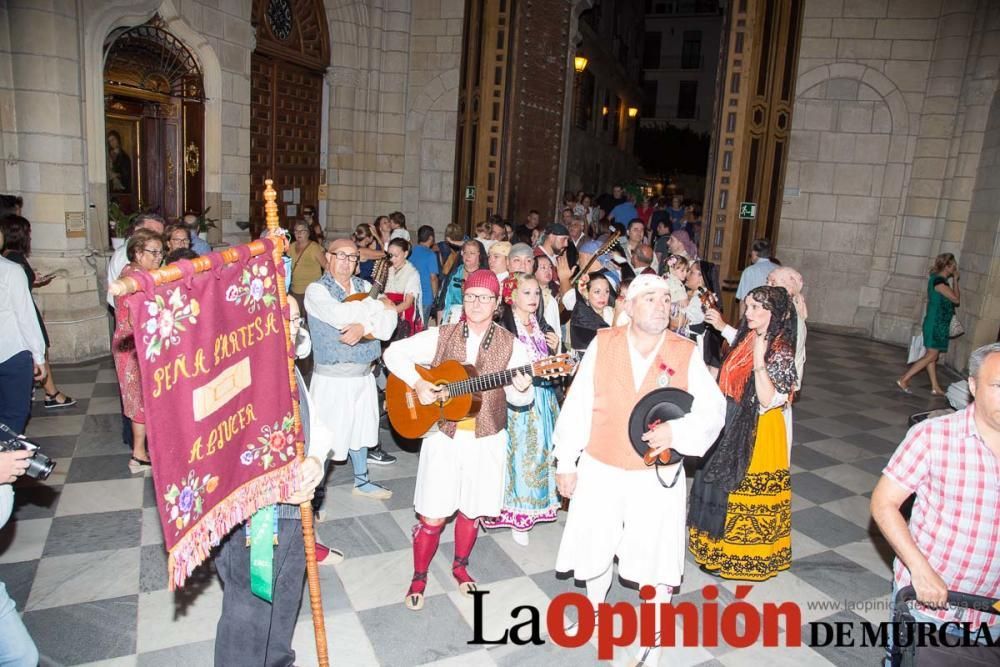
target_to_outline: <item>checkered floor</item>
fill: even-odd
[[[37,406],[27,432],[59,464],[47,483],[18,482],[14,517],[0,534],[0,581],[5,582],[41,652],[43,665],[210,665],[222,594],[218,579],[208,565],[182,592],[169,592],[151,478],[130,477],[126,466],[129,454],[121,443],[117,387],[110,360],[55,369],[60,387],[80,401],[75,407],[54,413]],[[870,520],[867,500],[885,462],[905,432],[908,414],[944,405],[944,400],[930,398],[925,375],[917,379],[914,396],[902,395],[892,383],[905,367],[903,349],[846,337],[810,333],[804,392],[794,411],[796,444],[792,453],[793,521],[793,562],[791,570],[752,588],[751,602],[794,600],[802,605],[803,620],[882,621],[889,613],[881,609],[811,610],[806,603],[845,602],[845,607],[868,601],[888,603],[891,553]],[[551,645],[472,647],[472,604],[457,594],[450,574],[451,528],[430,571],[427,605],[421,614],[408,611],[400,603],[411,573],[410,534],[417,454],[401,450],[383,433],[387,450],[400,456],[396,465],[372,468],[373,477],[395,492],[388,502],[352,497],[348,472],[340,465],[330,479],[326,515],[317,528],[322,540],[343,550],[348,558],[336,567],[320,567],[332,662],[343,665],[583,665],[597,663],[594,645],[568,651]],[[494,637],[511,624],[510,610],[527,603],[543,609],[553,595],[576,588],[572,580],[556,579],[552,570],[564,519],[533,530],[530,547],[517,546],[505,531],[479,537],[470,570],[488,587],[486,637]],[[779,649],[673,648],[660,664],[788,665],[875,665],[880,655],[878,649]],[[307,602],[295,637],[299,665],[316,664]],[[720,582],[703,574],[689,561],[679,599],[699,602],[703,585]],[[608,599],[636,601],[635,592],[615,583]],[[721,603],[734,599],[735,582],[722,582]]]

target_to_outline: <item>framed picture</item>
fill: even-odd
[[[138,163],[140,154],[139,137],[139,120],[134,118],[106,115],[106,170],[109,199],[116,200],[122,208],[128,212],[137,206],[139,195]]]

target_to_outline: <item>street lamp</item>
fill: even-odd
[[[630,107],[627,109],[628,117],[630,118],[634,118],[637,116],[638,112],[638,108],[634,107]]]
[[[585,69],[588,63],[588,59],[582,55],[576,55],[574,59],[574,67],[577,74],[582,73]]]

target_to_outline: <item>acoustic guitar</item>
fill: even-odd
[[[376,299],[382,294],[386,283],[389,266],[389,262],[387,258],[382,258],[375,261],[372,274],[371,287],[368,293],[359,293],[351,295],[345,298],[344,302],[354,302],[363,300],[367,298]],[[374,336],[370,334],[363,335],[363,340],[374,340]]]
[[[519,372],[542,378],[552,378],[571,374],[579,361],[575,353],[565,353],[546,358],[517,368],[477,376],[474,366],[466,365],[454,360],[447,360],[432,368],[415,367],[420,376],[440,389],[447,389],[448,398],[443,401],[425,405],[421,404],[415,391],[395,375],[388,375],[386,390],[386,404],[389,419],[394,429],[403,437],[413,439],[421,437],[438,421],[459,421],[477,415],[481,404],[481,392],[506,386],[512,382],[514,374]]]
[[[616,227],[609,235],[600,247],[582,268],[577,273],[571,280],[571,285],[576,286],[583,276],[587,274],[594,263],[602,256],[610,252],[617,245],[621,232]]]

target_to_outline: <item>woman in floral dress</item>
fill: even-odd
[[[558,412],[558,404],[554,387],[550,381],[534,378],[535,399],[532,404],[521,408],[508,407],[507,426],[509,438],[504,500],[500,516],[482,521],[488,528],[509,527],[514,541],[525,547],[529,542],[528,531],[538,522],[555,521],[560,502],[557,494],[552,456],[552,433]],[[559,340],[552,328],[545,320],[541,289],[534,274],[515,273],[504,281],[500,325],[512,332],[529,350],[533,363],[557,351]]]
[[[145,442],[146,432],[139,367],[134,336],[134,319],[129,307],[129,303],[124,296],[116,296],[115,301],[115,312],[116,326],[112,342],[112,348],[123,404],[123,414],[132,420],[133,444],[132,456],[128,464],[131,474],[143,473],[151,468]],[[140,271],[150,271],[159,267],[163,258],[163,241],[161,235],[146,229],[137,229],[128,240],[126,254],[129,261],[120,274],[120,279]]]

